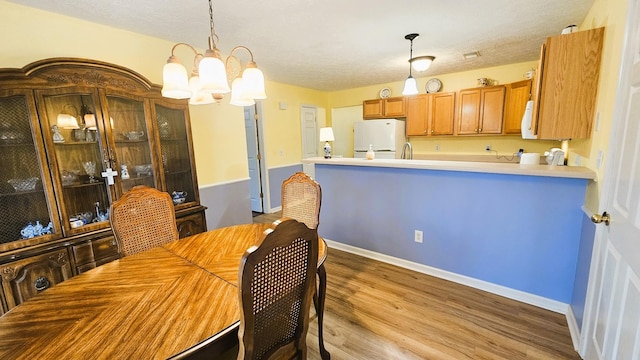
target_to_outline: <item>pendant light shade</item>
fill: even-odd
[[[189,80],[189,85],[191,92],[191,96],[189,102],[189,104],[195,105],[199,105],[213,103],[214,99],[211,94],[202,92],[200,82],[200,78],[197,74],[193,74]]]
[[[191,92],[189,88],[188,77],[186,69],[175,56],[170,56],[163,69],[163,87],[161,91],[163,97],[178,99],[186,99],[191,96]]]
[[[402,95],[414,95],[418,94],[417,81],[416,83],[415,77],[414,79],[411,75],[405,80],[404,89],[403,87]]]
[[[200,61],[198,68],[198,70],[200,77],[201,92],[213,94],[223,94],[228,93],[232,90],[229,87],[224,63],[217,57],[213,54],[209,54],[210,50],[208,50],[204,57]]]
[[[262,72],[256,66],[255,62],[252,61],[247,64],[247,66],[242,74],[244,96],[255,99],[266,99],[265,87],[264,82],[264,76]]]
[[[230,101],[230,104],[238,106],[250,106],[255,104],[254,98],[249,97],[246,93],[245,82],[243,77],[238,77],[232,81],[232,93]]]
[[[177,43],[173,47],[169,58],[163,69],[163,81],[162,96],[177,99],[190,99],[189,103],[194,105],[199,104],[206,104],[212,101],[220,101],[226,93],[232,92],[232,104],[242,106],[247,103],[255,104],[254,99],[266,99],[263,73],[257,67],[250,50],[244,46],[236,46],[227,58],[227,63],[230,58],[238,59],[233,54],[238,48],[246,49],[250,55],[250,59],[246,64],[244,71],[242,71],[242,62],[239,71],[234,74],[221,59],[220,52],[217,48],[214,39],[218,39],[214,29],[212,0],[209,0],[210,33],[209,40],[209,47],[204,54],[199,53],[193,46],[185,43]],[[193,72],[190,81],[187,71],[174,54],[177,46],[187,46],[194,52],[194,66],[198,70]],[[243,88],[242,93],[234,94],[233,89],[229,87],[229,80],[228,76],[233,79],[237,76],[242,78],[242,86],[237,86],[238,89]]]
[[[413,68],[417,71],[424,71],[428,69],[435,58],[436,57],[430,56],[421,56],[413,58],[409,60]]]

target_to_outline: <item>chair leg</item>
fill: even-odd
[[[326,350],[324,346],[323,333],[323,320],[324,306],[326,294],[326,270],[324,264],[323,264],[318,267],[317,272],[319,281],[318,284],[318,288],[314,295],[314,304],[316,311],[318,322],[318,333],[319,347],[320,353],[322,360],[330,360],[330,353]]]

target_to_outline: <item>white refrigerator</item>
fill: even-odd
[[[392,119],[378,119],[376,120],[366,120],[354,122],[354,158],[366,158],[366,153],[370,145],[375,153],[375,159],[389,159],[400,158],[403,145],[406,141],[405,132],[405,122],[400,120]]]

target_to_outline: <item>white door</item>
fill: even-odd
[[[318,111],[316,107],[308,106],[301,106],[302,152],[302,159],[318,156],[319,146],[319,142],[318,138],[319,134],[318,125]],[[315,177],[315,168],[313,164],[303,163],[303,171],[310,177]]]
[[[303,106],[301,108],[302,145],[302,159],[318,156],[318,140],[317,117],[317,112],[315,107]]]
[[[263,201],[261,161],[260,144],[260,140],[258,128],[258,122],[259,118],[256,114],[256,106],[244,106],[245,130],[247,148],[247,158],[250,181],[250,198],[252,211],[262,213],[264,212],[264,205]]]
[[[597,226],[585,316],[586,326],[583,330],[583,354],[585,359],[640,359],[640,271],[640,50],[640,0],[630,0],[627,21],[627,33],[623,54],[613,122],[612,135],[609,144],[609,155],[604,180],[601,211],[609,213],[611,220],[609,227],[602,223]]]

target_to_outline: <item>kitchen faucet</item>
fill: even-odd
[[[409,159],[411,160],[413,157],[412,144],[411,146],[410,142],[405,142],[401,154],[401,159],[405,159],[406,154],[406,150],[407,148],[409,149],[408,158]]]

